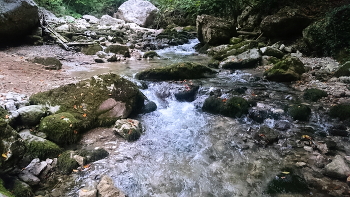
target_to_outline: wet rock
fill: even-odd
[[[114,18],[108,15],[104,15],[100,18],[99,23],[99,25],[104,26],[116,26],[125,24],[125,21],[123,20]]]
[[[346,126],[344,125],[335,125],[333,126],[328,130],[329,134],[335,136],[339,136],[348,137],[349,135],[349,133]]]
[[[293,57],[288,57],[281,60],[281,61],[277,63],[271,68],[264,72],[264,75],[268,80],[280,82],[286,82],[295,81],[300,79],[302,74],[305,72],[304,64],[297,58]]]
[[[350,172],[350,168],[349,167],[345,162],[342,156],[338,155],[336,155],[333,159],[331,163],[327,164],[324,169],[324,174],[330,177],[340,179],[346,179],[348,176]]]
[[[0,30],[0,43],[4,43],[13,41],[17,41],[24,36],[30,34],[33,30],[39,26],[39,19],[38,8],[34,1],[28,0],[14,0],[12,1],[1,1],[0,4],[1,9],[0,12],[1,17],[0,26],[2,27]]]
[[[63,174],[65,174],[67,175],[72,173],[73,169],[75,169],[79,167],[79,165],[75,159],[73,158],[74,154],[74,151],[67,151],[63,153],[58,157],[57,163],[58,171]]]
[[[279,133],[273,129],[266,127],[262,127],[254,134],[253,138],[258,142],[263,144],[264,145],[270,145],[276,142],[278,142],[279,137]]]
[[[309,100],[315,102],[324,97],[327,97],[328,96],[327,92],[324,91],[319,89],[313,88],[309,89],[305,90],[305,91],[303,95],[304,99]]]
[[[288,112],[289,114],[293,119],[294,120],[307,121],[309,118],[311,114],[311,108],[305,105],[301,104],[296,104],[298,105],[293,105],[289,108]]]
[[[91,149],[93,150],[87,149],[82,149],[75,151],[73,158],[77,160],[77,161],[81,166],[100,160],[109,156],[109,154],[105,149],[101,148],[96,148],[98,149]]]
[[[151,101],[147,101],[143,109],[142,108],[142,113],[149,113],[154,111],[157,110],[157,106],[155,102]]]
[[[211,69],[205,66],[196,63],[186,62],[181,62],[183,63],[178,63],[167,66],[160,68],[153,68],[142,71],[138,73],[137,73],[135,77],[141,80],[150,80],[154,81],[167,80],[175,80],[194,79],[203,78],[211,74],[213,74],[216,72]]]
[[[121,57],[116,55],[117,54],[114,54],[106,60],[109,62],[114,62],[121,61]]]
[[[267,193],[272,195],[288,193],[297,194],[301,194],[305,193],[306,194],[309,190],[309,189],[306,182],[304,178],[303,178],[298,175],[294,174],[291,170],[287,169],[282,172],[276,175],[274,179],[269,182],[267,188]]]
[[[226,58],[223,62],[221,62],[219,67],[223,68],[224,69],[239,69],[250,68],[258,66],[259,63],[261,59],[260,51],[257,49],[251,49],[247,51],[236,56],[230,56]]]
[[[347,62],[340,67],[334,74],[335,77],[348,76],[350,76],[350,61],[348,62]]]
[[[340,120],[344,120],[349,119],[350,115],[350,104],[339,104],[337,105],[336,105],[330,108],[329,115],[334,118],[339,118]]]
[[[288,122],[290,121],[284,120],[279,120],[281,121],[276,121],[274,125],[274,128],[281,131],[285,131],[291,128],[292,123]]]
[[[262,55],[266,56],[270,56],[275,57],[280,59],[281,58],[285,55],[282,51],[273,47],[268,46],[266,47],[260,48],[260,50],[262,54]]]
[[[79,197],[96,197],[97,195],[97,191],[96,189],[92,189],[90,190],[86,188],[83,188],[79,190]]]
[[[263,32],[264,36],[277,38],[285,38],[302,35],[302,32],[304,28],[308,26],[311,22],[311,20],[306,16],[302,14],[300,10],[296,9],[292,9],[291,7],[285,7],[281,9],[276,13],[276,14],[265,17],[262,21],[260,25],[261,31]]]
[[[45,69],[54,70],[58,70],[62,68],[62,63],[55,57],[35,57],[34,59],[30,60],[31,62],[41,64],[45,66]]]
[[[198,92],[199,88],[199,86],[195,85],[190,85],[186,86],[185,90],[181,90],[179,91],[174,94],[175,98],[179,101],[184,101],[191,102],[195,100],[197,92]]]
[[[92,24],[97,24],[99,21],[99,19],[94,16],[90,15],[83,15],[82,18],[84,19],[88,22]]]
[[[94,61],[97,63],[104,63],[104,60],[99,58],[95,58]]]
[[[41,117],[42,119],[45,115],[46,117],[47,112],[45,107],[41,105],[30,105],[28,106],[22,107],[17,110],[18,114],[19,112],[19,116],[18,118],[20,122],[20,124],[26,126],[31,127],[29,126],[34,126],[40,123]]]
[[[120,119],[122,120],[117,120],[113,128],[113,130],[115,134],[120,136],[129,141],[133,141],[138,140],[142,133],[142,127],[140,122],[136,120],[130,119]]]
[[[112,122],[114,120],[113,124],[114,123],[116,119],[122,118],[126,118],[130,115],[131,111],[126,107],[126,103],[121,102],[116,100],[112,98],[110,98],[101,103],[97,110],[97,113],[101,114],[99,117],[100,120],[105,119],[106,122],[110,118]]]
[[[230,39],[235,36],[237,35],[236,27],[235,26],[233,22],[229,21],[219,18],[207,15],[199,15],[196,20],[197,32],[198,38],[200,42],[205,44],[207,43],[210,45],[216,45],[229,43]]]
[[[153,24],[157,14],[158,10],[151,2],[142,0],[129,0],[125,2],[118,8],[118,11],[114,14],[116,18],[118,18],[131,23],[135,23],[143,27],[147,27],[152,25]]]
[[[233,97],[229,99],[223,99],[211,96],[205,100],[205,101],[202,107],[203,111],[215,114],[221,114],[225,116],[232,117],[240,117],[244,114],[247,114],[248,112],[249,107],[249,103],[244,99],[240,97]]]
[[[106,175],[104,176],[103,176],[100,182],[97,186],[98,191],[101,196],[106,197],[125,197],[125,194],[119,190],[119,189],[115,187],[112,179]]]
[[[148,51],[144,53],[143,58],[149,58],[160,57],[157,52],[153,51]]]

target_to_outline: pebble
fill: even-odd
[[[12,117],[16,117],[18,116],[17,109],[18,109],[29,104],[29,97],[23,94],[21,94],[13,92],[10,92],[6,93],[0,93],[0,106],[10,112]]]

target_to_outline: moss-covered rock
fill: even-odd
[[[309,189],[305,180],[305,179],[293,173],[291,170],[286,169],[280,173],[275,176],[274,179],[269,182],[267,188],[267,193],[273,195],[277,194],[290,193],[297,194],[301,194],[305,193],[309,191]]]
[[[268,80],[280,82],[287,82],[299,80],[301,76],[305,71],[305,69],[304,65],[298,58],[294,57],[288,57],[283,59],[276,64],[271,68],[265,71],[264,75]]]
[[[346,5],[341,7],[336,8],[332,11],[328,13],[325,17],[315,22],[303,30],[303,37],[306,41],[311,49],[321,55],[330,56],[335,56],[336,54],[344,49],[350,49],[349,35],[350,33],[350,21],[346,19],[350,18],[350,5]]]
[[[98,44],[95,44],[91,45],[85,46],[81,48],[81,52],[85,54],[86,55],[95,55],[98,51],[102,51],[104,49]]]
[[[125,45],[115,44],[109,46],[104,50],[108,53],[111,52],[111,53],[120,54],[124,56],[125,57],[130,57],[129,47]]]
[[[335,77],[348,76],[350,76],[350,61],[348,62],[347,62],[340,67],[334,74]]]
[[[157,52],[153,51],[148,51],[144,53],[143,58],[149,58],[160,57]]]
[[[62,67],[62,63],[55,57],[36,57],[32,60],[31,60],[32,62],[44,65],[46,69],[57,70],[61,69]]]
[[[76,151],[75,154],[80,156],[84,157],[84,165],[91,163],[95,161],[97,161],[109,156],[109,153],[104,149],[100,148],[95,150],[96,149],[91,150],[83,149]]]
[[[35,94],[30,97],[30,102],[33,104],[47,104],[60,106],[58,113],[63,112],[67,112],[73,115],[79,122],[79,132],[83,132],[89,129],[99,126],[110,126],[121,116],[100,116],[109,111],[109,107],[104,110],[100,110],[101,105],[107,100],[111,99],[124,104],[127,112],[126,116],[133,114],[139,113],[144,105],[145,96],[140,92],[138,87],[133,83],[115,74],[106,74],[92,77],[91,79],[81,81],[75,84],[70,84],[44,92],[42,92]]]
[[[295,120],[306,121],[308,120],[311,114],[311,108],[308,106],[301,104],[295,104],[290,107],[288,111],[290,116]]]
[[[350,118],[350,104],[340,104],[336,105],[330,108],[329,115],[334,118],[339,118],[341,120],[346,120]]]
[[[223,99],[212,96],[206,99],[203,105],[202,109],[207,112],[215,114],[221,114],[225,116],[232,117],[240,117],[244,114],[248,113],[249,106],[250,108],[248,101],[240,97],[233,97],[229,99]]]
[[[15,197],[14,194],[9,191],[5,188],[3,184],[3,180],[1,178],[0,180],[0,196],[5,195],[3,196],[11,197]]]
[[[64,145],[71,144],[77,142],[80,136],[80,130],[79,125],[80,121],[75,118],[72,114],[65,112],[64,112],[52,115],[46,117],[40,122],[39,131],[44,133],[47,135],[47,139],[48,139],[60,145]]]
[[[209,52],[209,55],[213,56],[213,59],[221,61],[230,56],[234,56],[240,54],[241,54],[249,50],[254,48],[259,47],[259,43],[257,41],[251,40],[245,40],[243,41],[235,43],[237,44],[229,45],[223,49],[218,51],[213,51]]]
[[[56,144],[50,141],[40,137],[31,134],[30,130],[26,129],[28,130],[24,130],[19,133],[21,137],[25,142],[26,146],[26,152],[24,156],[26,159],[30,161],[36,158],[38,158],[42,160],[44,160],[48,158],[56,158],[62,151],[62,149]]]
[[[138,73],[137,72],[136,78],[143,80],[159,81],[162,80],[175,80],[194,79],[203,78],[209,75],[209,74],[213,74],[216,72],[211,69],[205,66],[196,63],[186,62],[182,62],[159,68],[153,68],[142,71]]]
[[[19,180],[15,180],[14,184],[12,189],[14,196],[19,197],[33,197],[34,195],[34,194],[30,186],[27,184]]]
[[[0,145],[0,155],[1,153],[0,162],[0,174],[2,174],[14,168],[17,164],[22,158],[25,152],[25,145],[23,141],[21,139],[19,135],[4,119],[0,119],[0,134],[1,138]]]
[[[25,106],[20,108],[17,110],[20,116],[19,117],[20,124],[28,127],[35,126],[40,123],[41,118],[42,118],[47,115],[47,108],[41,105],[28,105],[30,106]]]
[[[252,68],[257,66],[261,59],[261,55],[259,50],[257,49],[251,49],[247,51],[236,56],[230,56],[220,63],[220,66],[225,69],[239,69]]]
[[[130,119],[117,120],[113,129],[113,130],[115,134],[120,136],[129,141],[134,141],[140,138],[140,137],[142,133],[142,126],[140,122],[136,120]]]
[[[79,167],[79,165],[77,161],[73,158],[74,154],[74,151],[65,151],[65,152],[61,154],[58,158],[57,162],[57,166],[60,173],[64,174],[68,174],[72,173],[73,169],[75,169]]]
[[[328,96],[327,92],[324,91],[319,89],[313,88],[305,90],[304,94],[303,95],[304,99],[309,100],[315,102],[322,98],[322,97],[326,97]]]

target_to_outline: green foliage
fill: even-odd
[[[26,150],[26,155],[31,159],[38,158],[42,160],[44,160],[47,158],[56,158],[62,151],[62,150],[59,146],[52,142],[47,140],[43,141],[31,141],[26,143],[27,151]]]

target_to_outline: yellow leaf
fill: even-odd
[[[290,174],[290,172],[285,172],[287,171],[281,173],[285,174]]]
[[[7,154],[5,153],[3,153],[2,156],[3,157],[6,159],[8,158]]]
[[[74,169],[73,168],[73,172],[78,172],[78,170]]]
[[[87,117],[87,114],[85,113],[84,112],[83,117]]]

